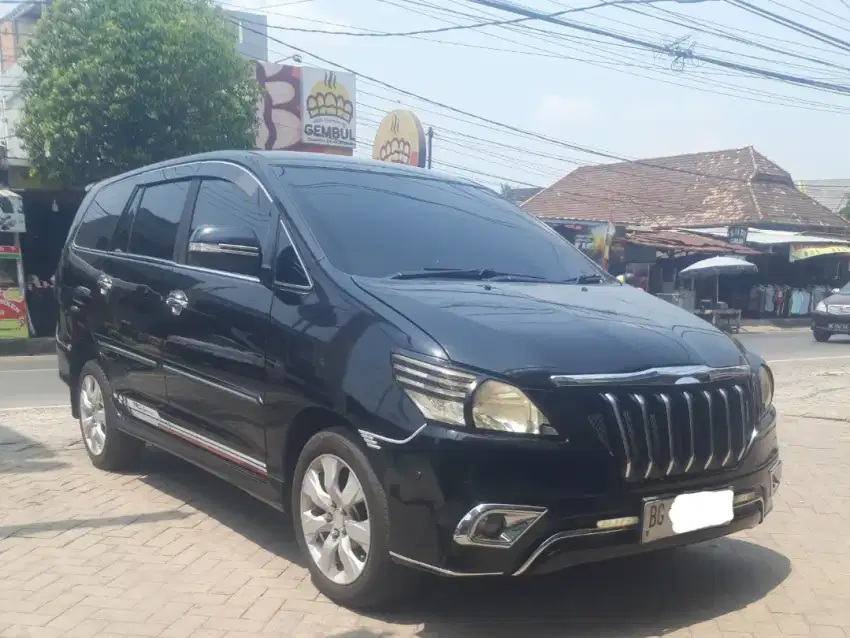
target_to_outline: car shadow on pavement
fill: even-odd
[[[783,555],[750,542],[726,538],[683,548],[601,563],[583,565],[551,575],[532,578],[488,581],[428,579],[432,582],[422,589],[423,594],[406,602],[393,613],[377,616],[387,622],[424,624],[420,636],[462,638],[531,635],[538,637],[642,637],[657,636],[714,619],[744,609],[760,600],[784,581],[792,571],[790,561]],[[754,614],[753,620],[764,619]]]
[[[792,571],[789,559],[778,553],[748,541],[726,538],[694,546],[602,563],[578,566],[553,575],[519,579],[442,579],[423,574],[423,585],[411,598],[393,605],[391,612],[367,614],[376,620],[408,626],[421,624],[420,638],[514,638],[519,635],[547,638],[619,637],[645,637],[661,635],[748,608],[782,583]],[[152,449],[145,464],[146,475],[139,480],[185,502],[267,550],[303,567],[305,563],[292,536],[289,518],[229,484],[167,454]],[[363,628],[329,634],[329,638],[384,638],[395,633]]]
[[[185,502],[221,524],[235,531],[264,549],[300,566],[305,565],[292,532],[291,521],[288,516],[249,495],[233,485],[170,454],[148,446],[146,452],[143,470],[145,474],[140,480],[160,491]]]
[[[54,470],[64,468],[67,464],[57,459],[55,453],[48,447],[39,441],[20,434],[18,431],[0,424],[0,475],[8,473],[31,473]]]

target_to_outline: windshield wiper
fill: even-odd
[[[390,279],[402,280],[421,279],[445,279],[484,280],[509,281],[530,281],[537,282],[547,280],[543,277],[530,275],[502,272],[487,268],[475,269],[463,269],[441,268],[433,267],[415,271],[400,272],[390,276]]]
[[[602,283],[605,279],[602,274],[594,273],[586,273],[563,280],[559,283],[593,284]]]

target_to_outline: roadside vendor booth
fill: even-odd
[[[21,338],[29,338],[29,322],[26,307],[25,287],[19,235],[26,230],[21,197],[12,191],[0,188],[0,339]]]

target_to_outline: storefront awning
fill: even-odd
[[[827,255],[846,254],[850,254],[850,245],[844,244],[791,244],[790,248],[789,257],[790,262],[794,262],[806,259]]]
[[[760,254],[759,250],[746,246],[731,244],[723,240],[682,231],[631,231],[625,239],[626,243],[654,248],[661,251],[671,251],[685,253],[697,253],[715,255],[731,254],[744,255]]]

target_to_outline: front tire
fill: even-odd
[[[815,341],[822,343],[829,341],[830,337],[831,337],[831,333],[822,330],[814,329],[813,334]]]
[[[120,471],[131,468],[137,463],[145,447],[143,442],[123,432],[116,427],[119,416],[114,404],[111,385],[99,364],[95,361],[89,361],[83,367],[78,378],[79,420],[83,442],[90,460],[96,468],[107,471]]]
[[[323,595],[341,605],[356,608],[372,608],[384,605],[406,593],[415,580],[412,572],[395,564],[389,556],[389,519],[387,497],[367,458],[351,435],[344,429],[320,431],[308,441],[300,454],[292,482],[292,512],[297,541],[306,558],[315,585]]]

